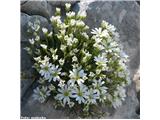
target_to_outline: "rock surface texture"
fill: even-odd
[[[78,2],[77,0],[71,2],[73,10],[76,11],[80,10],[83,11],[85,10],[87,13],[86,23],[91,29],[99,26],[102,20],[105,20],[114,25],[117,29],[120,34],[120,39],[125,51],[129,56],[130,59],[129,64],[129,68],[131,75],[131,80],[139,67],[140,51],[140,24],[139,26],[140,20],[139,16],[140,14],[140,8],[139,4],[135,1],[97,1],[91,0],[87,2],[83,1]],[[32,75],[33,70],[32,66],[32,62],[24,49],[28,43],[28,39],[32,37],[27,34],[27,25],[28,21],[33,21],[36,19],[40,20],[42,26],[48,27],[50,24],[48,20],[54,13],[56,7],[64,8],[64,3],[62,2],[42,0],[43,1],[25,1],[21,1],[21,73],[23,74],[21,79],[26,79],[21,81],[21,117],[35,117],[58,118],[77,118],[76,114],[70,114],[66,111],[60,109],[58,110],[54,109],[53,105],[53,101],[49,100],[45,103],[41,104],[33,100],[32,95],[32,91],[34,87],[35,89],[36,84],[33,80]],[[107,119],[114,119],[118,118],[120,119],[139,118],[139,116],[136,112],[138,105],[139,107],[139,102],[137,98],[137,95],[134,82],[127,88],[127,97],[122,106],[116,110],[113,109],[111,110],[104,108],[104,111],[111,114],[101,117]]]

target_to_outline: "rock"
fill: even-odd
[[[30,19],[30,16],[24,13],[21,13],[21,41],[28,41],[28,40],[30,36],[28,36],[27,31],[27,26]]]
[[[23,49],[29,44],[25,42],[21,42],[21,79],[29,79],[33,78],[33,73],[34,71],[32,67],[33,63],[34,62],[32,62],[30,57],[26,51],[26,50]]]
[[[30,97],[26,99],[28,100],[22,101],[21,106],[21,117],[30,117],[28,118],[35,117],[43,117],[47,119],[67,119],[68,117],[66,113],[65,114],[64,110],[55,110],[53,105],[53,101],[50,100],[45,103],[42,104],[34,100],[33,100],[32,96],[28,96]]]
[[[134,75],[133,80],[134,84],[135,82],[136,87],[137,97],[139,101],[140,104],[140,67]],[[138,106],[136,112],[136,113],[140,115],[140,106]]]
[[[139,92],[140,90],[140,70],[138,69],[133,78],[134,83],[135,81],[136,87],[136,91]]]
[[[32,84],[34,80],[32,79],[22,79],[21,82],[21,98],[24,96],[25,92],[29,89]]]
[[[28,0],[24,2],[21,2],[21,12],[23,12],[29,15],[38,15],[48,18],[50,18],[53,13],[52,12],[52,8],[50,4],[47,4],[49,3],[45,0],[37,1],[32,1]]]
[[[69,1],[61,0],[51,0],[53,1],[48,0],[48,3],[52,4],[50,5],[54,7],[60,6],[59,7],[65,6],[65,3],[70,3],[71,5],[76,4],[74,3],[81,1],[79,0],[67,0]]]
[[[28,1],[26,0],[21,0],[20,3],[22,5],[26,3]]]
[[[43,17],[38,15],[34,15],[30,16],[24,13],[21,13],[21,41],[28,41],[28,39],[32,37],[31,35],[27,33],[28,25],[29,20],[30,22],[34,22],[37,18],[40,22],[41,29],[43,27],[51,28],[50,27],[49,23],[47,19]]]

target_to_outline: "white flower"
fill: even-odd
[[[85,11],[79,11],[77,14],[77,16],[83,19],[84,17],[85,19],[87,15]]]
[[[125,64],[121,59],[119,62],[119,65],[125,70],[127,70],[127,66]]]
[[[79,67],[78,64],[74,63],[73,62],[72,67],[75,69]]]
[[[60,49],[63,51],[65,51],[67,46],[63,45],[61,45]]]
[[[52,54],[56,54],[57,50],[57,49],[50,48],[50,51]]]
[[[66,32],[66,30],[64,28],[63,30],[59,30],[62,36],[63,35],[64,36]]]
[[[120,36],[118,32],[114,32],[112,33],[113,35],[114,40],[115,38],[115,41],[119,41]]]
[[[74,26],[76,23],[75,19],[71,19],[69,24],[71,25],[69,26]]]
[[[37,81],[41,84],[45,83],[46,79],[45,78],[41,78]]]
[[[104,86],[102,86],[106,83],[100,79],[98,80],[95,79],[95,81],[94,79],[92,84],[94,88],[98,90],[102,93],[106,93],[108,88]]]
[[[121,99],[117,98],[113,100],[112,103],[113,107],[116,109],[122,105],[122,103]]]
[[[87,102],[88,100],[89,104],[97,104],[96,100],[99,99],[99,95],[97,91],[97,90],[90,88],[92,89],[89,89],[88,93],[88,97]]]
[[[125,73],[123,72],[118,72],[118,77],[124,78],[125,77]]]
[[[67,44],[68,46],[72,46],[73,42],[71,37],[66,38],[68,39],[64,38],[67,40]]]
[[[37,32],[40,28],[40,22],[37,18],[36,21],[34,23],[28,22],[28,26],[32,28],[31,29]]]
[[[72,57],[72,62],[76,62],[78,60],[76,56]]]
[[[33,38],[31,39],[29,39],[30,44],[32,44],[32,46],[35,42]]]
[[[46,64],[44,63],[49,62],[50,58],[46,56],[44,56],[44,60],[40,61],[42,64]]]
[[[46,62],[42,64],[41,63],[40,68],[41,68],[39,72],[41,75],[42,77],[43,75],[45,79],[48,79],[50,76],[50,66],[51,68],[52,64],[48,62]]]
[[[90,77],[94,77],[96,75],[92,72],[90,72],[89,75]]]
[[[57,49],[50,48],[50,52],[52,53],[52,58],[54,61],[58,59],[58,55],[56,55]]]
[[[54,61],[58,59],[58,55],[54,54],[52,54],[52,58]]]
[[[79,20],[76,21],[76,25],[77,27],[81,27],[85,26],[85,23],[83,21]]]
[[[112,25],[111,24],[107,26],[109,27],[107,29],[112,32],[115,32],[116,28]]]
[[[124,102],[126,95],[126,93],[124,92],[126,92],[124,88],[121,86],[117,86],[117,92],[116,90],[114,94],[118,94],[118,95]]]
[[[66,16],[69,18],[71,18],[75,16],[75,12],[69,12],[65,14],[67,15]]]
[[[43,27],[42,30],[44,34],[47,34],[48,33],[48,29]]]
[[[128,57],[129,57],[126,53],[121,51],[120,54],[120,55],[125,63],[126,62],[128,61]]]
[[[107,93],[103,92],[99,95],[99,101],[103,103],[104,103],[107,98]]]
[[[96,42],[93,46],[100,50],[104,50],[105,49],[104,46],[97,43]]]
[[[64,64],[64,59],[61,58],[59,61],[59,64],[62,65]]]
[[[77,43],[78,41],[78,39],[77,38],[73,38],[73,43]]]
[[[24,50],[26,50],[30,55],[32,53],[31,48],[27,47],[25,47]]]
[[[60,78],[58,86],[61,87],[63,87],[65,85],[65,81],[61,79]]]
[[[34,60],[38,62],[41,61],[41,56],[37,57],[34,57]]]
[[[97,65],[102,66],[106,66],[106,64],[108,61],[106,57],[102,55],[103,56],[99,55],[96,57],[94,57],[94,61],[95,61]]]
[[[56,8],[56,13],[59,14],[60,14],[61,10],[60,8]]]
[[[66,10],[70,10],[71,4],[70,3],[66,3],[65,6]]]
[[[51,22],[54,23],[61,24],[62,22],[60,16],[52,16],[50,19]]]
[[[65,30],[69,25],[67,25],[64,23],[57,23],[60,25],[58,25],[61,30]]]
[[[99,35],[97,36],[101,35],[102,29],[102,28],[97,29],[99,28],[94,28],[96,29],[92,29],[91,33],[95,35]]]
[[[47,45],[43,44],[40,44],[40,45],[43,49],[47,49]]]
[[[40,37],[38,36],[36,36],[35,41],[39,41],[40,39]]]
[[[77,68],[78,69],[75,68],[71,71],[69,71],[70,75],[69,74],[70,79],[69,82],[73,84],[72,85],[76,82],[79,84],[83,83],[84,82],[84,78],[85,78],[87,74],[83,72],[85,71],[82,69],[81,68],[81,67]]]
[[[76,53],[79,51],[76,47],[74,50],[73,48],[73,52]]]
[[[99,44],[97,43],[101,43],[102,39],[98,37],[96,37],[94,38],[96,43]]]
[[[86,32],[84,32],[80,34],[82,35],[87,39],[89,39],[89,37]]]
[[[83,57],[82,62],[85,63],[87,62],[87,57],[85,57],[87,56]]]
[[[119,44],[115,41],[111,42],[109,47],[112,48],[116,48],[118,45]]]
[[[82,29],[87,30],[89,29],[89,26],[85,25],[86,26]]]
[[[83,54],[85,54],[86,57],[91,57],[92,55],[88,52],[90,51],[84,50],[82,50]]]
[[[51,74],[48,80],[50,83],[53,79],[53,81],[59,81],[60,79],[59,75],[61,74],[61,67],[60,69],[58,65],[56,66],[53,64],[50,68],[50,74]]]
[[[78,42],[78,39],[77,38],[73,38],[73,34],[68,35],[70,36],[66,35],[64,38],[66,41],[68,46],[72,46],[73,44]]]
[[[126,96],[125,92],[125,88],[124,90],[123,86],[119,86],[118,84],[117,89],[114,93],[114,97],[116,97],[112,100],[112,104],[115,109],[121,106],[122,105],[122,101],[124,101]]]
[[[106,29],[108,27],[109,23],[103,20],[101,23],[101,27]]]
[[[56,89],[54,85],[52,84],[51,83],[48,87],[50,91],[54,91]]]
[[[78,101],[79,104],[84,103],[86,103],[86,99],[88,98],[88,93],[87,92],[88,88],[84,85],[81,84],[77,89],[77,87],[76,85],[72,91],[72,97],[77,99],[75,100]]]
[[[102,71],[102,69],[96,69],[96,74],[99,75]]]
[[[107,30],[106,29],[102,31],[102,28],[94,28],[96,29],[92,29],[91,33],[95,35],[97,35],[95,36],[102,38],[100,37],[105,37],[105,38],[109,36],[109,34]]]
[[[52,37],[53,32],[50,32],[48,35],[48,37]]]
[[[42,86],[42,88],[37,87],[37,88],[33,90],[34,92],[33,97],[36,101],[37,100],[42,103],[45,102],[46,99],[49,95],[50,97],[50,92],[47,88],[47,87]]]
[[[55,99],[62,101],[63,101],[63,105],[67,104],[66,103],[70,104],[70,98],[72,94],[71,93],[71,87],[70,89],[69,85],[65,85],[58,89],[58,92],[61,92],[55,96]]]

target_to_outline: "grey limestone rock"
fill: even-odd
[[[38,102],[34,100],[33,99],[32,95],[30,96],[26,99],[21,102],[22,106],[21,104],[21,117],[44,117],[48,119],[62,119],[67,118],[65,119],[69,118],[65,112],[63,111],[65,110],[60,109],[62,110],[58,110],[54,109],[53,102],[54,101],[50,100],[46,101],[46,103],[42,103],[44,104]]]
[[[31,16],[24,13],[21,13],[21,41],[28,41],[28,39],[32,37],[31,35],[27,33],[28,25],[28,23],[29,21],[33,23],[36,19],[40,21],[40,26],[42,27],[40,28],[45,27],[49,28],[50,26],[48,20],[44,17],[37,15],[33,15]]]
[[[50,4],[47,4],[49,3],[45,0],[35,1],[31,0],[27,0],[25,1],[21,1],[21,11],[27,14],[32,15],[38,15],[48,18],[52,16],[50,15],[54,14],[52,12],[52,8]]]
[[[50,5],[54,7],[60,6],[58,7],[62,6],[65,6],[65,3],[70,3],[71,5],[76,4],[74,3],[81,1],[79,0],[48,0],[48,3],[52,4]]]
[[[32,79],[22,79],[21,82],[21,99],[25,94],[25,92],[29,89],[32,84],[34,80]]]

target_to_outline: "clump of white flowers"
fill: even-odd
[[[42,103],[49,97],[50,97],[60,103],[62,107],[69,106],[70,108],[74,107],[79,106],[85,111],[89,111],[89,109],[92,105],[107,104],[107,103],[111,105],[115,108],[119,107],[125,99],[126,95],[125,88],[130,82],[128,69],[126,63],[128,60],[128,56],[123,52],[122,48],[119,44],[119,35],[116,30],[114,26],[105,21],[102,22],[99,28],[92,29],[90,35],[88,31],[89,28],[83,21],[87,16],[85,12],[80,12],[76,13],[70,10],[71,5],[67,3],[65,6],[66,16],[63,20],[61,17],[61,9],[57,7],[55,15],[50,18],[50,20],[53,29],[50,30],[46,28],[40,26],[40,22],[35,21],[35,23],[29,22],[30,32],[31,30],[33,34],[33,38],[29,39],[30,47],[26,48],[29,54],[33,57],[34,62],[34,67],[39,74],[39,79],[38,81],[39,85],[34,91],[34,99],[35,99]],[[43,33],[43,37],[40,36],[40,32]]]

